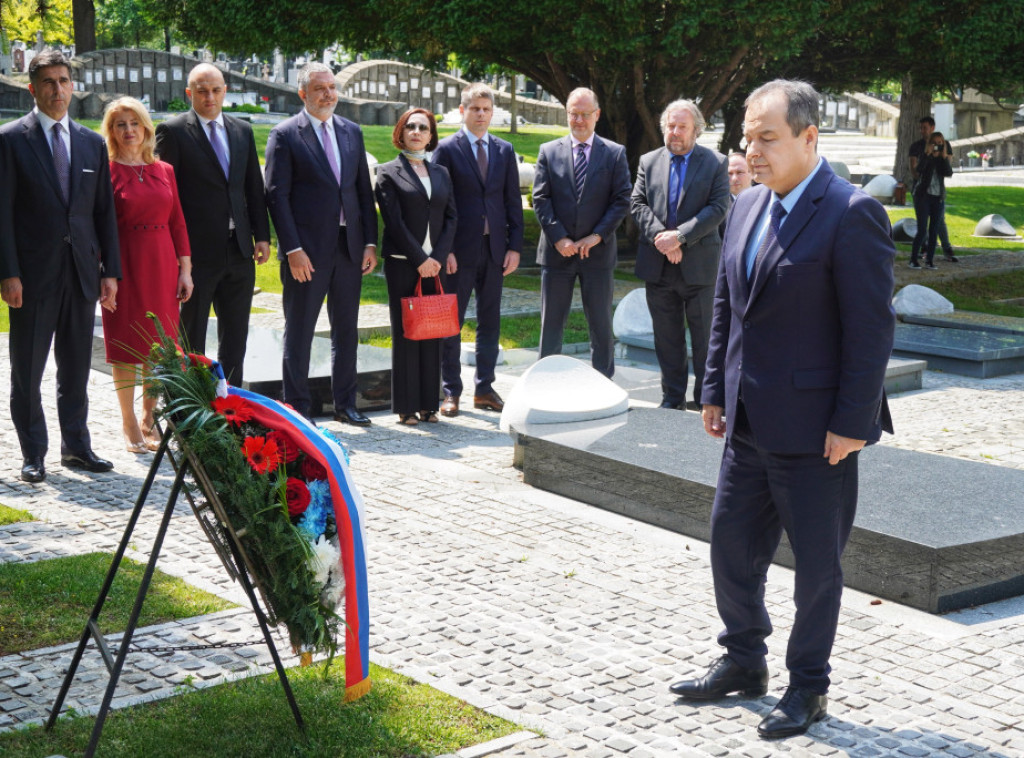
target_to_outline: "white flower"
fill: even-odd
[[[328,581],[331,569],[337,565],[341,557],[339,548],[324,536],[320,535],[315,544],[312,545],[312,554],[308,560],[307,566],[313,574],[317,583],[323,586]]]

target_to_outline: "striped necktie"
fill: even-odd
[[[577,156],[574,164],[574,175],[577,198],[581,197],[585,179],[588,162],[585,147],[585,143],[580,143],[578,146]]]
[[[56,172],[65,202],[68,202],[70,195],[70,165],[68,152],[62,137],[63,127],[61,123],[57,121],[52,128],[52,146],[53,158]]]

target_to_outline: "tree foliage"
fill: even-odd
[[[721,109],[740,114],[742,99],[753,87],[778,75],[799,76],[825,89],[842,90],[913,72],[920,86],[947,89],[967,85],[990,90],[1024,79],[1024,34],[1019,23],[1019,0],[909,0],[899,7],[883,0],[583,0],[573,5],[554,0],[508,0],[498,3],[480,0],[290,0],[206,0],[200,3],[172,0],[164,4],[186,34],[224,51],[266,52],[276,46],[293,53],[339,41],[356,51],[385,50],[399,58],[444,67],[452,52],[460,61],[480,67],[497,66],[527,75],[562,101],[577,86],[590,86],[598,94],[604,114],[598,130],[629,146],[632,159],[661,142],[657,119],[667,102],[682,96],[698,100],[706,116]]]
[[[70,45],[73,40],[71,0],[0,0],[0,25],[6,32],[9,40],[14,41],[20,40],[31,46],[35,43],[37,32],[42,31],[45,42],[49,45]]]

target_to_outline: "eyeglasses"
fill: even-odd
[[[597,111],[583,112],[569,112],[568,115],[569,120],[585,120],[590,118]]]
[[[407,123],[403,128],[408,131],[430,132],[430,126],[428,125],[416,123]]]

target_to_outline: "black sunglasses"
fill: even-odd
[[[408,123],[404,126],[404,130],[413,131],[429,132],[431,126],[417,123]]]

